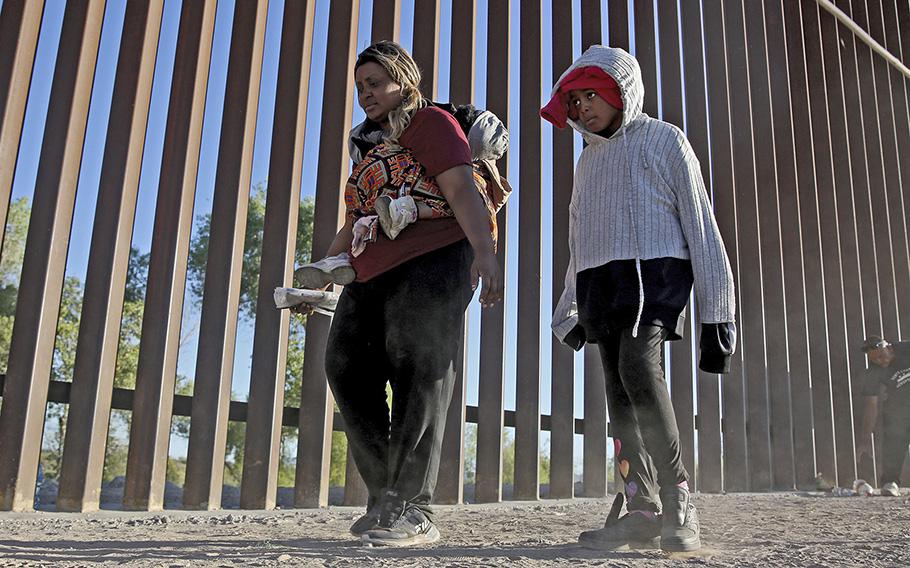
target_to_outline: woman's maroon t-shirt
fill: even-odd
[[[407,261],[465,238],[464,233],[455,218],[421,219],[403,230],[395,240],[388,240],[380,230],[376,242],[370,244],[362,254],[352,259],[358,282],[364,282]],[[471,153],[466,137],[454,117],[444,110],[434,107],[427,107],[415,113],[408,127],[399,138],[399,144],[410,150],[414,158],[425,168],[427,176],[434,177],[454,167],[471,164]],[[464,187],[458,191],[474,191],[474,187]]]

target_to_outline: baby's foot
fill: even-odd
[[[418,219],[418,209],[415,200],[410,196],[405,196],[395,199],[388,196],[382,196],[376,200],[374,206],[379,218],[380,225],[383,231],[389,239],[394,240],[404,228]]]

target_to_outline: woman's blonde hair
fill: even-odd
[[[400,45],[392,41],[382,40],[364,49],[358,56],[355,65],[355,70],[365,63],[372,62],[382,66],[393,81],[401,86],[401,102],[399,106],[388,114],[389,128],[385,138],[395,143],[408,126],[412,117],[418,110],[427,106],[427,102],[422,96],[419,89],[421,78],[420,70],[411,55]]]

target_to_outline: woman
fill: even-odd
[[[464,312],[480,277],[484,280],[479,302],[486,307],[502,299],[503,280],[495,257],[488,210],[476,189],[467,139],[451,115],[428,104],[419,94],[420,72],[412,57],[399,45],[385,41],[370,46],[359,55],[354,69],[358,100],[370,124],[382,130],[375,147],[364,154],[345,189],[346,220],[326,255],[332,257],[349,251],[356,232],[376,214],[374,204],[381,195],[412,193],[421,199],[446,203],[455,217],[433,218],[408,226],[392,241],[375,232],[375,239],[353,261],[358,279],[345,287],[336,308],[326,351],[326,375],[343,418],[353,457],[369,491],[368,512],[353,524],[350,531],[371,545],[408,546],[433,542],[439,538],[430,506],[436,484],[446,413],[452,394]],[[422,168],[419,184],[401,183],[400,169]],[[386,399],[386,384],[390,382],[393,395],[391,414]]]

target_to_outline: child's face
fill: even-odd
[[[618,129],[622,122],[622,110],[614,108],[602,98],[592,89],[570,90],[568,95],[570,115],[577,115],[579,120],[589,131],[597,133],[608,129],[612,132]]]
[[[382,125],[388,124],[388,114],[400,105],[402,98],[400,85],[393,81],[385,69],[380,65],[374,62],[367,62],[358,67],[355,71],[355,84],[358,95],[358,102],[369,119]]]

